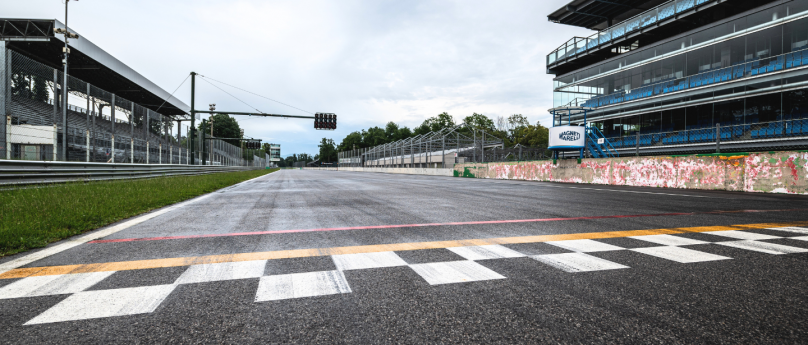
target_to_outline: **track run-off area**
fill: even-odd
[[[282,170],[32,251],[0,259],[0,333],[3,343],[133,342],[402,343],[428,342],[699,343],[792,343],[806,340],[808,307],[808,196],[793,195],[588,185],[332,171]]]

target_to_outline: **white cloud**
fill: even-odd
[[[428,117],[447,111],[458,120],[477,111],[493,118],[521,112],[532,121],[550,122],[546,110],[552,106],[552,76],[545,74],[545,55],[573,36],[590,35],[588,30],[549,23],[545,16],[569,1],[257,1],[153,1],[123,2],[84,0],[70,3],[70,26],[165,90],[173,91],[191,70],[310,111],[330,111],[339,115],[339,130],[331,132],[313,131],[311,121],[269,118],[238,118],[247,135],[282,144],[283,153],[316,153],[318,140],[324,136],[340,141],[349,132],[394,121],[413,128]],[[63,18],[64,6],[58,0],[0,0],[6,17]],[[208,103],[217,103],[217,108],[244,112],[252,109],[198,80],[198,108],[206,108]],[[300,111],[255,96],[227,89],[245,102],[265,112],[301,115]],[[186,85],[176,96],[189,104],[190,91]]]

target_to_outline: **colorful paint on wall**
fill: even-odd
[[[585,159],[579,163],[575,160],[559,160],[556,165],[549,161],[506,162],[455,164],[454,176],[461,177],[524,180],[638,186],[739,191],[808,194],[808,152],[771,152],[769,153],[695,155],[687,156],[627,157],[623,158]]]

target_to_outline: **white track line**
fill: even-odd
[[[623,250],[624,248],[601,242],[589,239],[584,239],[580,240],[549,241],[544,243],[549,244],[566,249],[577,252],[593,252],[606,251]]]
[[[352,292],[348,283],[342,271],[323,271],[319,272],[312,272],[269,276],[265,276],[260,279],[258,288],[256,293],[255,302],[271,301],[298,298],[348,293]]]
[[[455,283],[501,279],[505,279],[505,277],[488,268],[473,261],[454,261],[450,262],[441,262],[409,265],[412,269],[431,285],[435,285]]]
[[[567,272],[584,272],[606,270],[629,268],[629,267],[584,253],[565,253],[561,254],[552,254],[531,256],[531,258]]]
[[[745,231],[731,230],[726,231],[719,231],[703,232],[704,234],[708,234],[742,240],[758,240],[779,239],[783,237],[778,236],[774,236]]]
[[[408,264],[394,252],[379,252],[375,253],[361,253],[353,254],[331,255],[337,269],[341,271],[348,270],[375,268],[388,267],[405,266]]]
[[[802,227],[782,227],[778,228],[768,228],[766,229],[773,230],[782,231],[794,233],[804,234],[808,234],[808,228]]]
[[[731,258],[699,251],[673,246],[665,246],[661,247],[637,248],[629,250],[641,253],[669,260],[681,263],[689,263],[710,261],[731,259]]]
[[[25,325],[70,321],[149,313],[153,312],[174,289],[177,285],[158,285],[152,286],[105,290],[79,292],[67,298],[29,321]]]
[[[189,267],[175,282],[175,284],[185,284],[239,279],[256,278],[263,276],[267,260],[257,260],[255,261],[232,262],[194,265]]]
[[[630,238],[649,242],[667,246],[681,246],[688,245],[705,244],[710,243],[704,241],[696,240],[678,236],[664,234],[660,235],[656,235],[634,236],[628,237]]]
[[[47,247],[43,249],[10,261],[0,264],[0,274],[20,267],[45,258],[91,241],[108,236],[143,222],[169,212],[185,206],[205,199],[212,196],[215,192],[204,195],[170,206],[164,208],[150,213],[135,217],[120,224],[79,237],[51,247]],[[269,176],[269,174],[257,177],[226,188],[230,188],[263,177]]]
[[[771,243],[748,240],[739,241],[719,242],[715,244],[726,246],[776,255],[796,253],[803,253],[808,252],[808,249]]]
[[[116,272],[110,271],[108,272],[97,272],[47,276],[30,277],[19,280],[0,289],[0,299],[4,299],[39,296],[66,294],[76,293],[84,290],[94,285]]]
[[[521,257],[526,256],[523,254],[501,245],[485,245],[483,246],[453,247],[447,248],[449,250],[463,257],[468,260],[483,260],[489,259],[512,258]]]

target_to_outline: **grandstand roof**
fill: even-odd
[[[177,99],[170,98],[170,94],[128,66],[105,51],[71,28],[71,32],[79,34],[81,38],[69,40],[71,51],[69,73],[72,76],[145,107],[159,112],[164,115],[173,115],[177,118],[189,117],[190,107]],[[62,48],[64,44],[64,36],[54,34],[54,28],[65,28],[64,24],[54,19],[0,19],[0,40],[6,41],[9,48],[39,62],[58,69],[62,69]]]
[[[548,20],[552,22],[582,27],[590,29],[600,30],[604,29],[614,23],[639,13],[656,5],[663,1],[645,0],[573,0],[570,3],[548,15]]]

